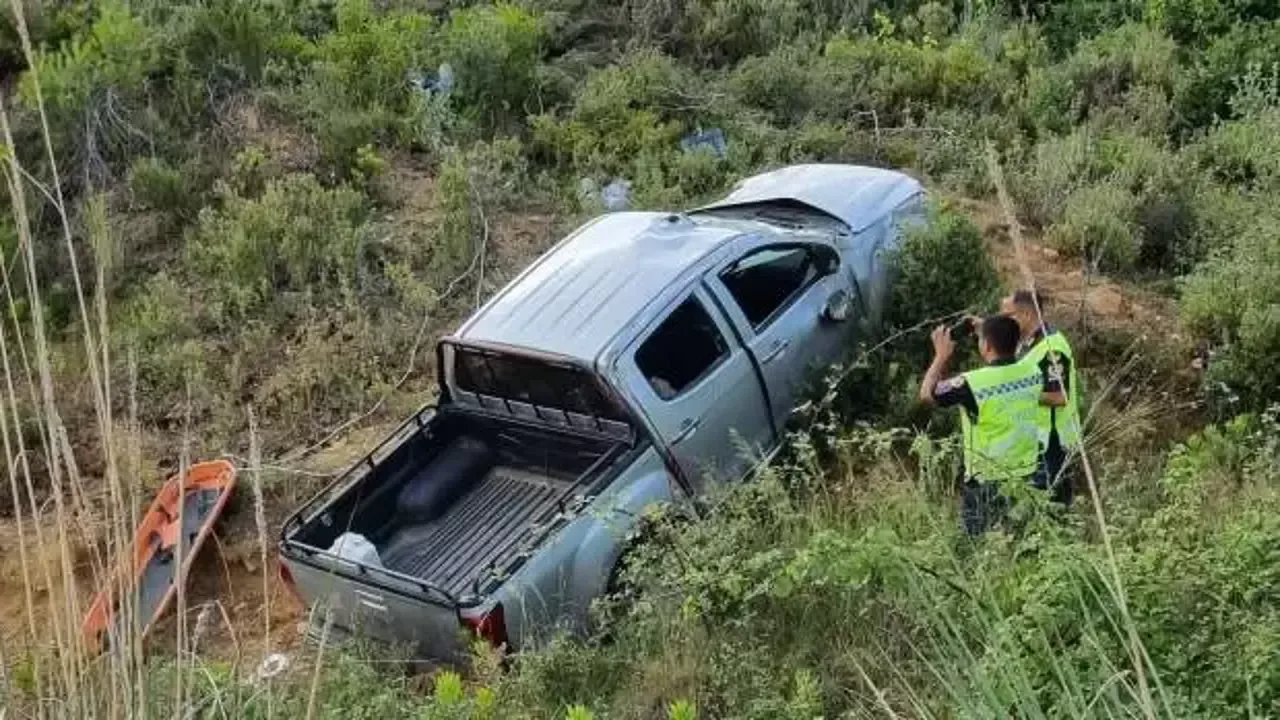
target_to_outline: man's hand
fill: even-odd
[[[954,353],[956,345],[951,337],[950,328],[944,325],[940,325],[934,329],[931,335],[935,358],[935,360],[947,361]]]
[[[934,357],[922,380],[918,396],[920,401],[929,406],[934,403],[933,393],[935,388],[940,380],[955,349],[955,344],[950,335],[950,330],[946,325],[936,327],[930,336],[934,349]]]

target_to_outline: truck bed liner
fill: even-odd
[[[380,552],[384,567],[427,581],[456,596],[466,594],[485,572],[514,552],[534,522],[548,514],[575,483],[509,467],[499,466],[491,469],[482,480],[441,517],[429,523],[404,527],[395,532]]]

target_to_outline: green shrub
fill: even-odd
[[[137,370],[141,396],[139,400],[146,411],[165,407],[167,400],[183,396],[188,381],[196,388],[206,387],[205,382],[211,379],[209,369],[211,359],[205,352],[201,339],[208,325],[189,288],[179,279],[165,273],[160,273],[149,278],[132,294],[120,304],[112,323],[116,357],[123,358],[132,353],[137,360]],[[152,412],[146,412],[147,419],[154,419]]]
[[[452,64],[457,78],[456,95],[463,106],[488,128],[508,128],[522,120],[537,92],[536,78],[546,32],[543,20],[523,8],[507,3],[491,6],[478,6],[456,11],[442,31],[442,56]]]
[[[125,4],[108,2],[99,7],[92,25],[56,49],[39,50],[34,67],[21,75],[17,95],[20,107],[31,113],[37,108],[36,75],[50,127],[52,144],[59,155],[59,165],[88,171],[79,175],[100,183],[113,176],[132,155],[154,149],[147,141],[166,129],[154,114],[145,108],[151,79],[168,65],[161,52],[161,33],[131,12]],[[43,152],[30,152],[36,166],[44,165]],[[30,151],[38,148],[32,142]]]
[[[338,5],[335,32],[323,35],[314,47],[314,61],[303,70],[303,78],[291,97],[290,103],[316,135],[326,169],[338,180],[349,177],[360,148],[369,145],[387,146],[419,140],[422,115],[427,109],[410,83],[411,76],[435,67],[438,55],[432,45],[436,30],[430,16],[411,11],[376,12],[370,0],[342,0]]]
[[[337,4],[337,24],[334,32],[323,37],[316,47],[316,70],[324,79],[324,84],[344,93],[352,106],[384,105],[393,110],[402,110],[408,105],[409,95],[407,80],[411,71],[423,69],[428,61],[433,25],[429,16],[407,11],[378,12],[370,0],[340,0]]]
[[[994,61],[975,38],[960,36],[941,45],[917,43],[891,38],[874,38],[839,35],[826,43],[819,67],[823,101],[819,107],[824,117],[845,119],[853,111],[876,112],[881,125],[888,127],[918,121],[924,108],[965,106],[977,111],[999,108],[1012,81],[1009,67]]]
[[[977,310],[990,305],[999,289],[998,275],[979,230],[967,217],[947,208],[932,207],[925,227],[908,232],[893,260],[895,279],[886,319],[891,328],[908,328],[930,318],[937,318],[967,309]]]
[[[228,179],[232,189],[237,196],[248,198],[256,198],[264,191],[268,173],[268,165],[269,161],[265,151],[256,145],[250,145],[237,152],[233,158]]]
[[[202,211],[189,248],[192,267],[219,287],[218,298],[227,304],[232,317],[245,315],[278,294],[356,289],[357,269],[370,234],[364,224],[368,211],[367,200],[358,192],[347,187],[323,188],[312,175],[293,175],[268,182],[260,198],[250,199],[224,192],[221,208]]]
[[[440,227],[432,239],[434,246],[430,254],[430,267],[436,277],[449,278],[461,272],[469,265],[486,233],[491,232],[486,226],[489,217],[516,202],[522,190],[527,191],[528,174],[520,142],[512,138],[491,143],[478,142],[466,150],[453,152],[446,157],[440,169],[438,187],[442,215]]]
[[[1182,289],[1181,309],[1184,319],[1195,334],[1211,343],[1216,349],[1216,355],[1209,364],[1209,380],[1227,390],[1227,399],[1237,399],[1247,407],[1260,408],[1273,401],[1280,388],[1280,311],[1280,243],[1272,202],[1263,202],[1250,207],[1252,220],[1244,224],[1223,247],[1185,279]]]
[[[899,140],[915,148],[920,153],[914,164],[923,174],[950,190],[971,197],[981,197],[990,192],[991,183],[986,161],[986,144],[989,140],[1003,156],[1018,157],[1024,153],[1022,146],[1025,141],[1014,120],[1007,115],[996,113],[977,113],[962,109],[945,109],[926,113],[920,128],[900,135]]]
[[[1248,116],[1222,123],[1216,126],[1197,142],[1189,146],[1187,150],[1193,162],[1220,182],[1241,187],[1268,190],[1280,188],[1280,133],[1280,105],[1252,112]]]
[[[1062,217],[1068,195],[1090,180],[1096,174],[1093,165],[1095,140],[1093,135],[1082,129],[1067,135],[1045,139],[1032,149],[1031,157],[1018,173],[1017,181],[1013,183],[1011,189],[1019,209],[1026,219],[1035,226],[1046,227]]]
[[[1252,66],[1269,73],[1280,61],[1280,22],[1235,24],[1227,33],[1213,39],[1194,64],[1179,76],[1177,84],[1176,104],[1179,121],[1177,128],[1184,136],[1190,136],[1196,131],[1211,127],[1216,119],[1230,119],[1233,115],[1230,101],[1237,88],[1238,79],[1244,77]]]
[[[1068,62],[1068,70],[1075,86],[1085,96],[1084,101],[1087,107],[1111,105],[1130,88],[1143,85],[1169,91],[1173,90],[1178,68],[1177,46],[1170,38],[1143,24],[1131,23],[1106,31],[1084,42]]]
[[[270,63],[283,60],[277,56],[288,55],[290,19],[279,5],[265,0],[214,0],[210,3],[194,6],[177,6],[169,24],[172,37],[168,42],[185,59],[186,69],[221,92],[262,84]]]
[[[1034,73],[1029,77],[1023,102],[1024,112],[1034,126],[1059,133],[1087,120],[1098,126],[1128,126],[1136,122],[1148,132],[1162,137],[1172,116],[1169,107],[1178,73],[1177,47],[1169,38],[1141,24],[1126,24],[1103,33],[1084,42],[1066,62]]]
[[[839,28],[867,29],[873,16],[868,6],[828,0],[787,0],[783,2],[768,0],[738,0],[734,2],[716,2],[712,0],[692,0],[687,2],[633,4],[629,8],[628,20],[640,45],[656,45],[677,57],[692,59],[699,64],[726,67],[752,56],[765,55],[780,47],[804,38],[820,38]]]
[[[1118,181],[1113,180],[1086,186],[1072,192],[1068,197],[1064,206],[1061,220],[1050,227],[1047,238],[1050,244],[1061,252],[1084,259],[1097,269],[1129,271],[1135,267],[1141,251],[1142,237],[1138,222],[1139,199]]]
[[[727,84],[735,101],[744,107],[765,111],[775,124],[794,125],[810,113],[816,101],[826,90],[821,86],[809,60],[812,53],[809,49],[795,46],[784,46],[765,56],[749,57],[734,68]]]
[[[618,176],[633,182],[635,202],[641,207],[673,207],[697,198],[722,186],[727,179],[727,163],[701,152],[686,153],[680,146],[681,137],[698,127],[700,118],[715,122],[711,99],[699,79],[669,57],[646,51],[627,56],[622,62],[590,74],[566,119],[543,114],[532,118],[532,156],[545,166],[604,183]],[[742,158],[752,151],[730,133],[730,156]]]
[[[1044,33],[1050,47],[1057,56],[1065,56],[1075,50],[1082,39],[1094,37],[1110,29],[1142,19],[1144,7],[1153,3],[1120,0],[1119,2],[1077,3],[1055,3],[1037,6],[1035,14],[1043,19]]]
[[[196,189],[192,187],[191,176],[180,169],[171,167],[161,160],[154,158],[136,160],[129,170],[128,185],[133,201],[137,206],[169,213],[179,220],[188,220],[194,217],[200,205],[202,198]]]
[[[1195,219],[1195,207],[1201,184],[1193,173],[1188,173],[1187,161],[1157,140],[1138,134],[1118,131],[1096,132],[1080,129],[1066,136],[1049,138],[1035,146],[1032,160],[1019,173],[1013,191],[1023,216],[1033,224],[1049,230],[1049,240],[1059,249],[1114,269],[1187,269],[1203,256]]]

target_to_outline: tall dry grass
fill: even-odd
[[[16,155],[9,108],[0,97],[0,136],[3,140],[4,178],[18,239],[16,254],[3,258],[6,316],[0,323],[0,366],[4,374],[0,427],[16,530],[16,552],[22,586],[22,632],[17,643],[4,647],[0,663],[5,670],[0,714],[46,719],[184,717],[190,714],[196,687],[205,671],[195,654],[195,645],[214,616],[212,605],[203,607],[195,631],[188,629],[188,600],[184,586],[177,586],[170,693],[160,699],[152,689],[155,666],[148,660],[137,603],[120,561],[133,557],[133,534],[146,493],[139,483],[143,466],[135,356],[128,357],[128,404],[125,423],[117,424],[112,385],[107,292],[118,253],[103,198],[85,201],[77,228],[63,190],[40,85],[40,76],[22,2],[11,0],[11,11],[34,92],[49,176],[37,179]],[[103,471],[100,478],[87,477],[61,417],[61,388],[54,382],[50,341],[35,254],[32,197],[55,213],[76,299],[80,337]],[[82,636],[80,623],[95,590],[111,587],[117,589],[116,626],[103,653],[95,654]],[[260,474],[261,456],[256,423],[250,412],[251,476],[265,601],[270,600],[270,556]],[[183,435],[179,476],[184,479],[191,462],[190,401]],[[36,488],[46,480],[52,509],[41,506]],[[264,609],[264,647],[270,652],[270,606]],[[189,551],[180,534],[174,560],[180,567]],[[24,427],[38,427],[38,447],[28,447]],[[38,477],[30,458],[38,452],[48,477]],[[20,679],[6,671],[17,664],[25,668]],[[86,274],[79,265],[86,256],[93,262]],[[225,717],[235,716],[235,707],[223,707]],[[231,627],[225,612],[218,607],[224,624]],[[23,282],[9,282],[16,271]]]

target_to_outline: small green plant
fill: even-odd
[[[692,702],[685,700],[673,702],[668,709],[668,720],[697,720],[698,714],[695,706]]]
[[[230,179],[232,187],[239,196],[252,198],[257,197],[264,191],[266,182],[266,172],[268,159],[266,153],[260,146],[250,145],[237,152],[232,161]]]
[[[202,199],[189,178],[178,168],[174,168],[158,158],[146,158],[135,161],[129,170],[128,185],[133,202],[138,207],[167,213],[178,221],[186,221],[194,218]]]
[[[204,210],[189,251],[193,267],[223,289],[221,295],[237,313],[248,312],[278,292],[301,292],[316,282],[331,288],[355,287],[362,248],[368,239],[364,222],[368,209],[365,197],[349,187],[325,188],[312,175],[292,175],[267,183],[261,197],[254,200],[230,193],[224,194],[224,206],[220,211]]]
[[[433,694],[434,702],[443,707],[455,707],[461,704],[466,698],[461,676],[454,672],[445,671],[436,676]]]
[[[357,149],[352,171],[355,180],[360,184],[367,187],[371,183],[386,172],[387,163],[377,152],[372,145],[364,145]]]

